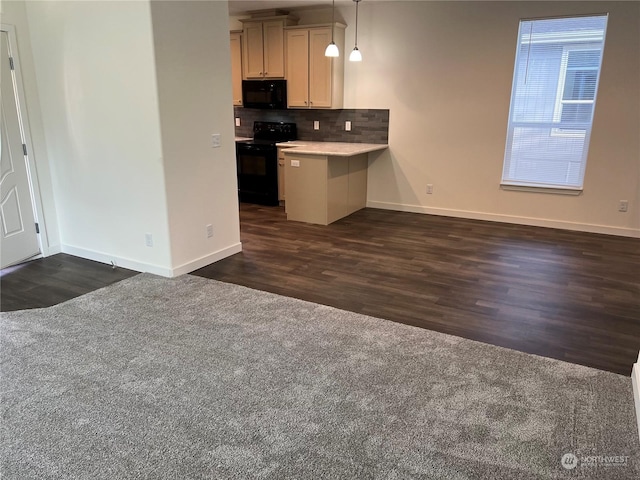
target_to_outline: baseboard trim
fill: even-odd
[[[207,255],[181,265],[173,269],[173,276],[177,276],[192,272],[193,271],[223,259],[234,254],[242,252],[242,244],[239,242],[230,246]]]
[[[132,270],[140,272],[146,272],[166,277],[172,277],[172,269],[152,264],[146,263],[123,257],[116,256],[102,252],[82,248],[70,245],[63,244],[61,247],[62,253],[64,253],[91,260],[109,265],[114,264],[118,267],[126,268]]]
[[[57,244],[52,246],[44,247],[43,248],[42,257],[46,257],[57,254],[62,253],[62,249],[61,245]]]
[[[104,253],[64,244],[61,247],[61,252],[102,263],[109,265],[113,262],[116,266],[125,268],[140,272],[146,272],[169,278],[185,274],[220,260],[234,254],[242,251],[242,244],[239,242],[232,245],[174,268],[169,268],[152,264],[141,262],[127,258],[115,256]]]
[[[638,429],[639,439],[640,437],[640,358],[638,363],[634,364],[632,371],[632,383],[634,396],[636,415]]]
[[[371,201],[367,201],[366,207],[388,210],[391,210],[414,213],[419,213],[460,218],[464,218],[505,223],[525,225],[593,233],[613,235],[636,238],[640,238],[640,229],[625,228],[591,224],[560,221],[543,219],[531,217],[523,217],[479,212],[463,210],[457,210],[387,202]]]

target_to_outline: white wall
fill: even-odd
[[[168,275],[171,271],[170,243],[162,155],[150,9],[147,2],[73,1],[28,1],[26,5],[49,160],[53,174],[54,186],[63,251],[85,257],[107,262],[112,260],[125,267]],[[154,247],[145,246],[145,233],[153,234]]]
[[[632,372],[632,384],[634,396],[637,423],[639,435],[640,435],[640,352],[638,356],[638,361],[633,365]]]
[[[177,1],[160,1],[151,4],[161,122],[163,157],[165,170],[172,258],[174,268],[183,273],[208,264],[241,250],[240,244],[232,97],[227,2]],[[221,147],[213,149],[211,145],[213,133],[221,134]],[[214,233],[213,238],[206,238],[206,224],[212,224]]]
[[[83,257],[168,276],[183,274],[241,250],[239,231],[231,89],[227,2],[53,1],[26,3],[38,89],[60,226],[62,250]],[[211,149],[211,133],[221,133],[222,148]],[[153,236],[153,246],[144,245],[147,232]],[[207,238],[206,227],[211,223],[215,236]]]
[[[48,158],[45,134],[43,125],[34,65],[26,10],[24,1],[13,1],[1,0],[0,5],[1,23],[13,26],[17,39],[17,52],[22,75],[22,86],[24,90],[26,111],[23,120],[31,135],[32,144],[30,151],[30,156],[34,163],[38,182],[36,202],[40,203],[39,222],[46,228],[41,228],[41,238],[44,256],[60,252],[60,242],[54,192]]]
[[[369,168],[368,205],[376,207],[636,236],[640,236],[640,53],[640,3],[632,2],[380,2],[360,3],[359,45],[364,59],[360,65],[345,61],[345,108],[390,108],[390,150],[375,157]],[[603,12],[610,14],[597,104],[583,194],[574,196],[507,191],[499,189],[503,160],[518,24],[521,18]],[[354,9],[340,6],[340,14],[349,26],[346,33],[347,51],[353,46]],[[620,199],[629,200],[629,213],[619,213],[616,208]],[[427,183],[434,184],[434,194],[426,195]]]

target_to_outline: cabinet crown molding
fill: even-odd
[[[255,17],[240,19],[239,20],[242,24],[249,23],[259,23],[266,22],[270,21],[283,20],[287,23],[293,24],[297,23],[299,19],[297,16],[288,14],[290,15],[277,15],[267,16]]]
[[[331,28],[333,25],[337,28],[346,28],[347,25],[339,22],[332,23],[328,23],[310,24],[299,25],[285,26],[285,30],[301,29],[324,28]]]

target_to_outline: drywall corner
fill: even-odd
[[[636,416],[639,437],[640,439],[640,355],[639,353],[638,362],[634,364],[632,371],[632,381],[635,404]]]

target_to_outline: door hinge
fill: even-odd
[[[11,70],[15,70],[13,57],[9,57],[9,61],[10,67]]]
[[[26,144],[24,144],[22,145],[23,149],[23,152],[26,157],[27,155],[27,148]]]
[[[35,223],[36,233],[38,234],[40,233],[39,224],[37,223]]]

